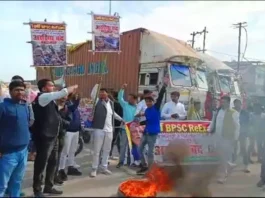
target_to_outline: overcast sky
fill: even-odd
[[[207,35],[206,46],[209,50],[208,53],[221,60],[229,61],[236,59],[237,51],[237,45],[238,29],[233,29],[231,24],[244,21],[248,22],[248,45],[245,57],[249,58],[249,60],[265,60],[264,54],[265,48],[265,2],[261,1],[236,1],[217,2],[211,1],[206,2],[200,1],[188,1],[184,2],[178,1],[165,2],[151,1],[112,1],[112,12],[118,12],[121,17],[121,31],[125,31],[141,27],[149,29],[158,32],[186,41],[191,39],[190,33],[194,31],[201,31],[206,25],[209,32]],[[1,72],[0,79],[8,82],[13,75],[19,74],[28,80],[35,79],[35,69],[29,67],[32,63],[32,52],[30,44],[25,43],[30,40],[30,35],[29,26],[24,26],[22,22],[35,21],[41,21],[45,18],[51,22],[60,22],[65,21],[67,24],[67,43],[73,43],[82,42],[92,37],[85,32],[91,31],[91,17],[85,13],[92,11],[99,14],[108,14],[109,8],[109,1],[68,1],[24,2],[26,1],[15,2],[1,1],[0,4],[1,11],[0,16],[0,23],[1,45],[0,52]],[[196,39],[195,47],[202,47],[203,36],[197,36]],[[245,46],[245,32],[242,32],[242,52]]]

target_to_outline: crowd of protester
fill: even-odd
[[[9,86],[10,96],[6,96],[0,105],[0,198],[7,194],[11,197],[21,197],[21,184],[26,170],[29,147],[35,153],[33,184],[33,192],[36,197],[44,197],[44,194],[61,195],[63,192],[55,188],[54,185],[61,185],[68,179],[68,175],[80,176],[82,173],[75,161],[75,152],[78,146],[79,133],[82,129],[79,108],[80,97],[77,93],[78,85],[67,87],[56,87],[50,79],[42,79],[38,81],[38,88],[40,92],[32,103],[28,103],[26,99],[24,78],[14,75]],[[126,101],[124,95],[127,84],[122,85],[120,90],[111,94],[104,88],[100,89],[96,103],[92,118],[93,138],[93,153],[91,177],[96,177],[99,172],[109,175],[113,173],[108,169],[109,159],[114,157],[113,149],[116,144],[120,157],[116,167],[119,168],[127,164],[139,167],[137,174],[145,174],[154,161],[154,149],[157,137],[160,132],[160,120],[203,120],[200,101],[191,99],[190,103],[193,107],[191,111],[186,112],[185,107],[179,100],[180,92],[171,92],[171,100],[163,105],[161,112],[160,110],[168,82],[166,78],[156,100],[150,90],[145,90],[142,100],[137,104],[138,97],[134,94],[129,93]],[[233,101],[234,107],[230,106],[231,100],[230,96],[223,96],[220,103],[220,107],[216,108],[212,121],[208,129],[209,132],[218,137],[225,154],[223,160],[219,183],[224,183],[232,169],[236,166],[239,149],[245,166],[243,172],[249,173],[248,165],[252,163],[251,156],[255,149],[255,143],[257,143],[258,162],[262,163],[261,170],[261,178],[257,185],[261,187],[265,185],[265,169],[264,134],[265,116],[259,103],[254,103],[253,112],[249,109],[242,109],[241,101],[237,99]],[[131,152],[124,124],[133,121],[145,126],[138,145]]]

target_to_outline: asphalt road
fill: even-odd
[[[103,175],[99,174],[96,178],[90,178],[89,175],[91,168],[92,153],[90,149],[91,145],[86,145],[85,150],[78,156],[76,161],[81,167],[83,175],[79,177],[70,177],[68,181],[62,186],[57,188],[63,189],[64,193],[63,196],[74,197],[87,196],[102,197],[109,197],[116,194],[119,184],[123,181],[127,179],[135,176],[135,171],[127,168],[119,169],[115,168],[117,161],[113,160],[111,162],[110,168],[114,173],[110,176]],[[250,165],[251,173],[243,173],[242,166],[239,162],[238,166],[230,176],[225,184],[218,184],[214,181],[212,182],[211,187],[212,192],[214,196],[224,196],[226,197],[231,196],[238,197],[242,196],[247,197],[265,197],[265,191],[256,187],[256,183],[258,182],[259,178],[260,164],[256,164]],[[26,175],[24,180],[23,189],[27,196],[32,196],[32,184],[33,164],[34,163],[30,162],[27,169]]]

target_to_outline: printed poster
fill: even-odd
[[[96,52],[119,52],[120,50],[120,16],[102,15],[93,14],[92,17],[92,23],[93,37],[92,50]]]
[[[33,66],[67,66],[67,59],[66,36],[66,24],[62,23],[50,23],[32,22],[30,23],[31,33],[31,37],[33,56]]]
[[[187,164],[192,163],[216,163],[219,159],[215,150],[215,144],[214,137],[210,135],[207,131],[207,129],[210,123],[209,121],[171,121],[161,121],[161,132],[158,136],[156,141],[154,153],[155,153],[155,161],[161,163],[167,163],[167,159],[164,158],[164,153],[165,149],[169,142],[175,139],[180,139],[185,140],[189,144],[191,152],[191,156],[185,160]],[[140,126],[138,122],[131,122],[126,124],[126,132],[128,137],[130,150],[131,149],[136,146],[140,145],[141,138],[144,130],[144,126]]]

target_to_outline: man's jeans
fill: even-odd
[[[265,182],[265,152],[263,152],[262,160],[261,167],[261,172],[260,176],[262,181]]]
[[[123,163],[122,164],[124,163],[127,149],[130,149],[127,147],[129,147],[127,135],[125,130],[123,128],[120,134],[120,152],[119,163]]]
[[[243,160],[243,164],[246,166],[250,165],[249,164],[250,156],[249,141],[247,136],[246,135],[242,135],[239,137],[240,147],[240,152],[242,156]]]
[[[111,132],[104,132],[106,131],[96,129],[93,133],[93,153],[94,151],[93,158],[92,169],[97,171],[100,161],[101,163],[102,168],[107,169],[108,165],[108,161],[109,155],[111,149],[111,145],[113,137],[113,133]],[[101,153],[102,150],[102,157],[101,162],[99,158],[99,157]]]
[[[264,155],[265,143],[265,138],[263,134],[257,134],[256,138],[257,146],[258,159],[259,161],[263,161],[263,159],[262,159]]]
[[[147,166],[147,164],[144,153],[145,149],[144,149],[147,144],[148,146],[148,150],[147,154],[148,160],[148,165],[149,167],[153,164],[154,160],[154,149],[157,137],[157,135],[144,134],[142,137],[139,149],[141,157],[141,162],[143,166]]]
[[[21,186],[25,171],[27,163],[28,152],[28,148],[24,148],[23,150],[16,152],[8,154],[3,154],[0,158],[0,197],[4,197],[7,188],[8,188],[8,192],[10,197],[20,197],[20,192]]]

